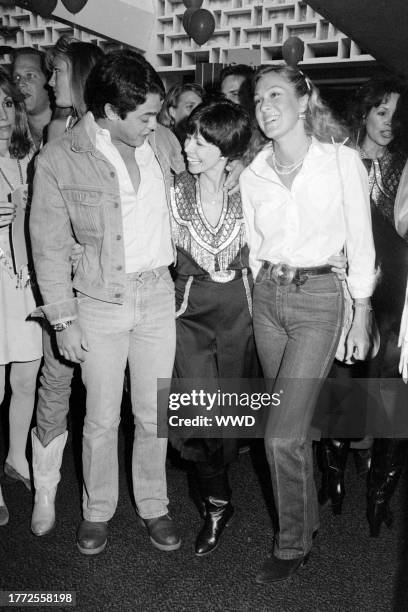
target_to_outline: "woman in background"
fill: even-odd
[[[204,91],[202,87],[196,83],[186,83],[184,84],[177,84],[170,88],[163,102],[161,110],[158,116],[158,122],[166,127],[170,128],[175,134],[183,146],[185,138],[185,124],[192,111],[203,101]]]
[[[41,325],[36,321],[27,319],[36,306],[29,272],[26,237],[25,231],[28,211],[27,200],[27,168],[33,153],[24,106],[24,98],[17,90],[6,72],[0,68],[0,405],[4,398],[6,374],[6,365],[10,364],[10,377],[11,395],[9,411],[9,448],[4,467],[4,473],[13,480],[21,482],[31,492],[30,470],[26,455],[27,436],[33,413],[37,375],[42,354]],[[2,509],[3,522],[7,513]],[[5,506],[0,498],[0,508]]]

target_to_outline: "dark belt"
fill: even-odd
[[[313,267],[300,267],[296,268],[284,263],[280,263],[274,264],[267,261],[263,261],[262,268],[269,272],[269,278],[274,280],[278,285],[288,285],[292,283],[299,285],[304,284],[310,276],[318,276],[332,273],[332,266],[328,265],[325,265]]]
[[[234,269],[230,270],[227,270],[229,276],[224,279],[220,276],[219,280],[217,280],[216,272],[213,277],[209,273],[203,274],[197,274],[191,275],[194,280],[215,282],[220,283],[230,282],[232,280],[238,279],[242,278],[243,274],[242,269]],[[190,276],[188,275],[177,274],[177,278],[183,279],[187,280]],[[249,276],[251,274],[250,270],[245,268]]]

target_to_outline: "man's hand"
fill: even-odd
[[[0,201],[0,228],[5,227],[9,225],[14,221],[16,213],[16,206],[7,201]]]
[[[332,266],[332,271],[335,272],[340,280],[345,280],[346,276],[346,270],[347,260],[346,256],[342,253],[330,256],[328,260],[328,264]]]
[[[61,356],[65,358],[65,359],[74,363],[80,363],[84,361],[86,357],[85,352],[89,351],[89,349],[85,334],[82,330],[78,321],[76,319],[72,325],[61,331],[56,333],[57,345]]]

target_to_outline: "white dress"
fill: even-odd
[[[35,360],[42,357],[42,333],[40,323],[36,320],[27,320],[28,315],[36,308],[33,292],[30,284],[26,284],[27,274],[18,275],[14,269],[10,238],[11,226],[0,228],[0,366],[13,362],[22,362]],[[15,190],[21,185],[20,173],[16,159],[12,159],[8,157],[0,157],[0,168],[8,179],[8,183],[0,172],[0,201],[4,202],[8,200],[11,190],[9,182]],[[27,170],[28,156],[19,162],[25,181]],[[18,282],[22,278],[23,282]]]

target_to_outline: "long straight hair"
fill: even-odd
[[[85,84],[88,76],[91,70],[96,63],[104,54],[102,50],[97,45],[80,41],[63,35],[57,42],[55,46],[47,53],[47,64],[51,70],[56,59],[60,59],[68,65],[68,70],[73,111],[79,119],[86,113],[86,105],[84,99]]]

